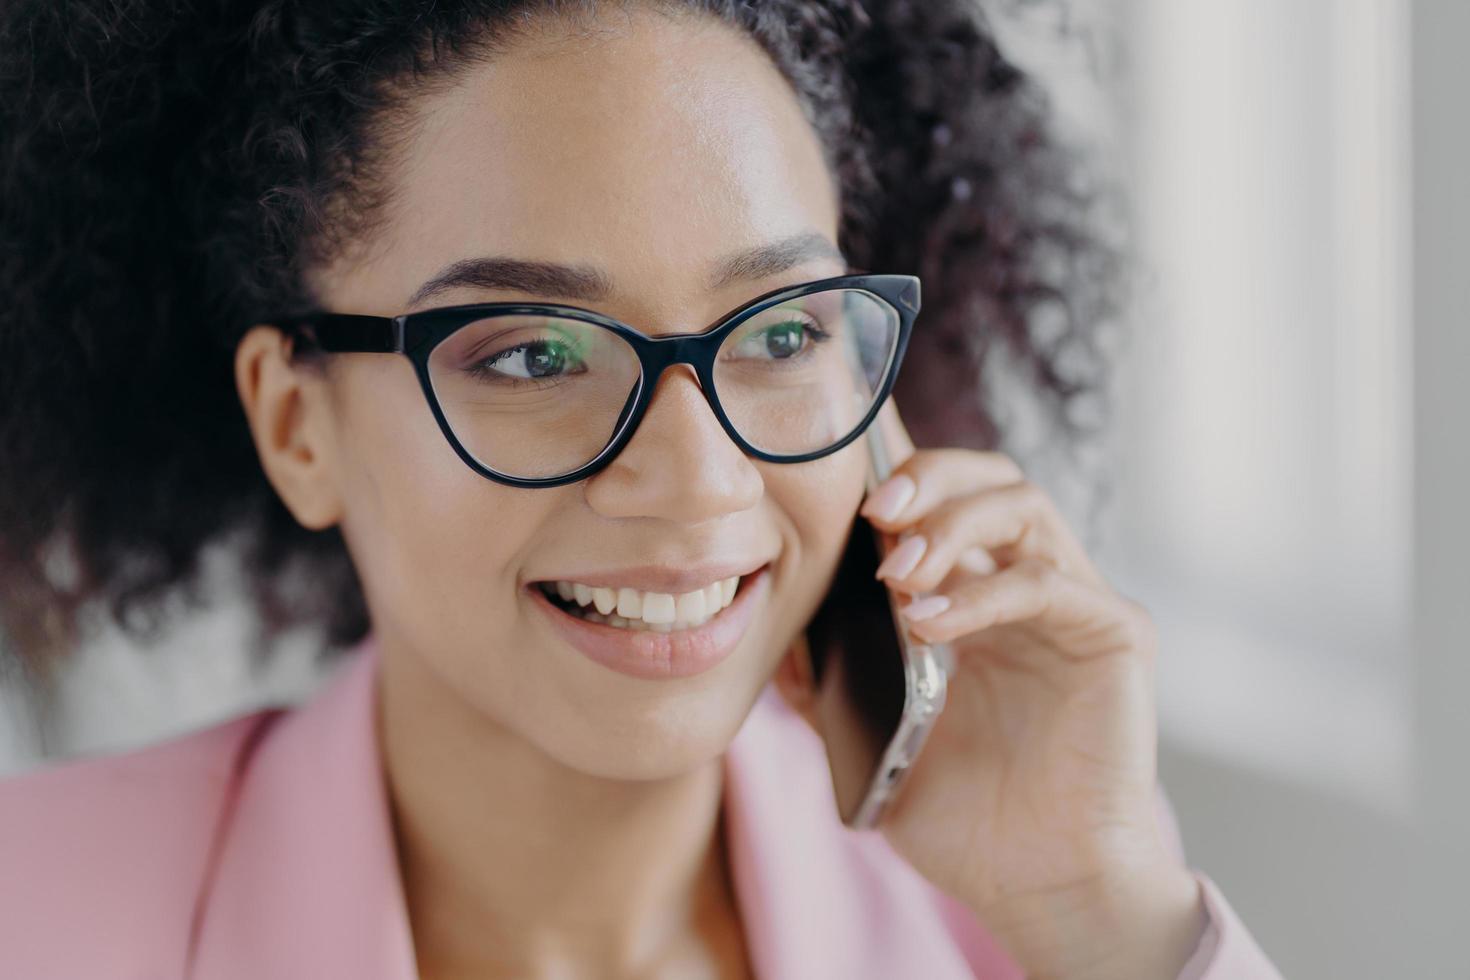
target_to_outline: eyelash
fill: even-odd
[[[542,389],[556,388],[563,383],[560,379],[567,375],[559,375],[549,379],[541,378],[524,378],[495,371],[489,365],[514,352],[527,349],[540,342],[534,341],[518,344],[503,349],[476,361],[465,371],[477,381],[488,381],[514,388],[530,385]],[[583,372],[570,372],[571,375]]]
[[[466,371],[474,380],[492,383],[511,388],[533,386],[544,391],[563,385],[565,377],[585,372],[568,372],[548,378],[524,378],[496,371],[490,365],[513,353],[533,347],[538,341],[532,341],[508,347],[475,361]],[[798,324],[802,329],[804,337],[810,340],[810,344],[791,357],[770,359],[772,364],[791,365],[808,357],[814,348],[830,340],[832,335],[817,325],[813,318],[794,316],[771,323],[752,336],[758,336],[768,330],[792,323]]]
[[[831,339],[831,334],[817,325],[814,319],[807,317],[799,317],[794,315],[788,319],[784,319],[767,325],[762,331],[791,323],[798,323],[803,330],[804,336],[812,341],[810,346],[804,346],[801,351],[792,357],[772,359],[771,363],[789,365],[802,360],[809,356],[813,349]]]

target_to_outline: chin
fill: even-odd
[[[594,712],[575,712],[558,724],[547,726],[544,717],[533,722],[539,731],[533,738],[545,752],[570,769],[604,778],[624,780],[652,780],[672,778],[691,772],[724,753],[738,732],[765,679],[764,675],[697,690],[661,688],[618,702],[604,699]]]

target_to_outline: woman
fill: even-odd
[[[992,341],[1003,344],[1061,412],[1089,385],[1066,375],[1063,351],[1026,331],[1029,306],[1059,296],[1080,310],[1065,339],[1084,341],[1108,302],[1102,253],[1076,221],[1065,159],[1045,141],[1045,102],[965,2],[449,3],[65,4],[34,0],[4,10],[5,402],[0,430],[5,627],[38,673],[75,637],[82,602],[106,599],[124,624],[193,580],[198,553],[226,533],[238,535],[267,627],[318,623],[351,652],[327,687],[303,707],[260,711],[139,750],[51,767],[0,786],[0,943],[8,975],[249,977],[762,976],[1274,977],[1275,973],[1207,877],[1188,869],[1156,780],[1152,632],[1144,609],[1108,588],[1046,497],[1001,453],[989,413],[963,404]],[[909,537],[880,572],[899,591],[916,635],[954,645],[958,669],[934,737],[880,832],[852,833],[839,825],[795,647],[857,516]],[[904,449],[896,476],[864,499],[861,433],[897,371],[881,357],[843,378],[809,371],[868,351],[833,332],[834,308],[890,351],[907,272],[926,289],[897,395],[925,449],[915,452],[891,402],[877,418]],[[649,340],[718,325],[719,341],[678,347]],[[750,315],[752,301],[784,289],[794,298]],[[878,274],[874,293],[845,278],[857,268]]]

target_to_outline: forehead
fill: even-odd
[[[413,105],[413,123],[391,180],[391,199],[371,272],[389,309],[450,262],[486,255],[601,267],[615,291],[647,291],[652,282],[674,303],[680,291],[706,287],[712,266],[734,251],[812,231],[835,237],[838,216],[836,194],[818,142],[789,85],[754,40],[711,18],[629,11],[571,28],[551,22]]]

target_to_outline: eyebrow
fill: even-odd
[[[589,301],[603,300],[613,294],[611,279],[602,269],[588,265],[525,260],[492,256],[459,260],[446,267],[418,288],[407,303],[410,309],[433,297],[457,288],[501,289]],[[738,281],[764,278],[814,260],[831,259],[847,265],[846,256],[825,236],[813,230],[772,242],[739,250],[724,257],[715,266],[709,281],[709,289],[719,289]]]

